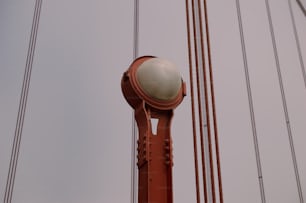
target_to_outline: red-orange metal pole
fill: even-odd
[[[135,112],[135,118],[138,126],[139,136],[137,152],[139,175],[138,198],[139,203],[173,203],[172,174],[173,159],[172,150],[172,139],[170,134],[171,122],[174,108],[181,103],[186,93],[185,83],[179,79],[181,81],[181,85],[176,96],[168,100],[161,100],[153,98],[145,92],[139,84],[139,82],[136,77],[137,70],[142,63],[153,58],[152,56],[144,56],[135,60],[130,67],[124,74],[122,78],[121,85],[124,96],[128,102],[133,108]],[[152,131],[152,119],[157,119],[158,121],[156,133]]]
[[[170,134],[170,125],[173,113],[173,110],[159,111],[153,108],[149,107],[142,103],[135,111],[135,115],[139,130],[138,151],[138,163],[137,163],[139,171],[139,188],[138,197],[139,203],[155,202],[158,203],[173,203],[172,174],[172,168],[173,164],[172,153],[172,140]],[[151,118],[158,119],[157,132],[156,136],[152,131]]]

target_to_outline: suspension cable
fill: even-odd
[[[28,50],[25,69],[22,87],[20,100],[15,131],[12,149],[8,174],[5,191],[4,199],[4,203],[11,203],[15,180],[17,166],[20,148],[22,134],[26,107],[28,95],[31,76],[34,55],[37,37],[37,32],[39,23],[41,8],[42,0],[36,0],[32,25]]]
[[[299,38],[297,30],[294,16],[292,8],[291,0],[288,0],[289,9],[291,17],[292,24],[294,33],[295,41],[296,41],[296,45],[299,57],[299,60],[301,68],[302,74],[304,81],[305,89],[306,87],[306,75],[305,68],[302,55],[302,51],[301,50]]]
[[[132,113],[132,130],[131,151],[131,157],[132,155],[131,162],[131,203],[136,203],[137,201],[137,191],[136,187],[137,179],[136,156],[137,132],[137,124],[135,119],[134,110]],[[133,57],[134,61],[138,56],[139,42],[139,0],[134,0],[134,19],[133,48]]]
[[[239,27],[241,44],[244,66],[245,77],[247,89],[248,98],[250,115],[251,119],[251,123],[253,136],[253,140],[255,152],[257,168],[258,178],[260,190],[261,198],[261,202],[264,203],[266,202],[265,195],[264,185],[263,181],[262,168],[261,162],[260,155],[258,140],[256,127],[255,116],[253,101],[252,95],[252,91],[250,81],[250,77],[248,68],[247,53],[246,54],[245,39],[243,29],[242,18],[240,6],[240,1],[236,0],[236,4],[237,12]]]
[[[201,33],[199,31],[199,23],[198,21],[200,16],[198,12],[197,5],[197,0],[192,0],[192,8],[193,28],[193,34],[195,54],[195,62],[197,91],[199,118],[200,128],[199,126],[200,134],[200,139],[201,153],[202,173],[203,182],[204,198],[204,202],[206,203],[208,198],[206,174],[205,171],[206,171],[205,162],[204,146],[203,141],[203,116],[201,112],[203,108],[202,109],[202,104],[200,96],[201,95],[200,88],[201,84],[200,86],[199,66],[202,66],[203,61],[201,59],[202,53],[201,55],[201,50],[198,45],[198,42],[201,45],[198,41],[201,37]],[[199,58],[200,55],[200,60]]]
[[[214,132],[215,144],[216,155],[217,167],[218,182],[219,192],[219,197],[220,203],[223,203],[223,198],[222,179],[221,172],[220,153],[219,149],[218,130],[217,126],[216,109],[215,103],[214,84],[212,66],[210,42],[209,25],[208,15],[207,2],[208,1],[204,0],[204,12],[205,20],[206,38],[208,57],[209,72],[210,82],[210,87],[212,103],[212,112]]]
[[[273,48],[276,65],[279,82],[280,89],[281,93],[283,107],[285,118],[288,135],[291,152],[292,159],[293,163],[296,181],[298,192],[300,202],[303,203],[303,197],[301,185],[300,181],[298,168],[295,151],[293,139],[291,129],[290,123],[288,110],[286,100],[282,76],[281,72],[279,59],[278,54],[273,26],[272,18],[271,16],[271,12],[268,0],[265,0],[265,3],[268,16],[269,25]]]
[[[204,129],[205,129],[206,126],[206,131],[203,132],[207,132],[204,135],[204,151],[206,147],[206,159],[205,164],[207,164],[207,169],[206,173],[207,173],[208,192],[209,203],[210,202],[216,203],[215,193],[214,174],[213,164],[212,149],[211,134],[210,121],[209,102],[208,98],[207,77],[205,65],[205,53],[204,49],[203,30],[201,2],[198,0],[198,4],[196,4],[198,7],[198,14],[199,18],[200,42],[201,54],[200,58],[202,63],[202,67],[198,70],[200,70],[200,80],[201,88],[200,86],[201,92],[201,98],[205,108],[201,109],[201,110],[204,116],[205,114],[204,125]]]
[[[138,56],[139,46],[139,0],[134,0],[134,36],[133,40],[134,44],[133,51],[133,57],[135,60]]]
[[[192,62],[191,45],[190,26],[189,11],[188,0],[185,1],[186,7],[186,14],[187,34],[188,52],[189,66],[190,86],[191,101],[192,121],[193,138],[194,158],[195,173],[196,193],[196,197],[197,203],[200,203],[199,182],[198,167],[197,142],[196,127],[195,123],[196,121],[195,114],[195,110],[194,91],[194,86]]]
[[[306,10],[301,1],[302,0],[296,0],[304,15],[305,17],[306,15]]]
[[[200,132],[202,168],[204,191],[204,198],[205,202],[215,202],[215,193],[213,169],[212,154],[211,136],[210,125],[209,107],[208,102],[207,77],[205,69],[205,59],[204,46],[203,33],[201,8],[201,4],[200,0],[192,0],[193,21],[194,41],[195,55],[197,82],[198,106],[199,114],[199,126]]]

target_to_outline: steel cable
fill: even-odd
[[[300,0],[296,0],[304,15],[305,17],[306,15],[306,10],[303,4]]]
[[[290,123],[289,116],[286,99],[283,82],[278,54],[277,45],[276,47],[276,42],[273,25],[270,6],[268,0],[265,0],[265,3],[268,17],[270,34],[271,34],[272,43],[274,55],[276,66],[279,83],[281,93],[283,108],[286,124],[288,136],[293,164],[294,168],[295,176],[298,192],[300,203],[303,203],[303,197],[301,185],[299,175],[298,167],[296,157],[294,144]]]
[[[195,61],[196,77],[197,91],[199,118],[200,128],[199,126],[200,136],[201,155],[202,171],[203,184],[204,198],[204,202],[206,203],[208,199],[207,184],[206,176],[205,157],[204,151],[203,136],[203,117],[201,112],[203,108],[202,109],[202,104],[200,96],[201,95],[200,88],[199,70],[199,66],[202,66],[202,62],[197,58],[202,56],[201,51],[202,50],[198,47],[198,43],[197,40],[201,39],[201,34],[199,31],[199,24],[198,19],[199,17],[197,5],[197,0],[192,0],[192,9],[193,29],[194,48],[195,52]],[[199,43],[200,45],[201,47],[201,43]]]
[[[199,24],[200,38],[200,44],[199,46],[201,51],[200,52],[199,60],[201,65],[199,69],[200,77],[199,76],[200,84],[200,97],[201,101],[204,105],[204,107],[200,108],[200,113],[205,117],[203,124],[201,121],[201,125],[204,129],[204,138],[203,142],[205,153],[204,152],[205,158],[205,164],[209,167],[206,167],[207,185],[208,183],[208,201],[215,203],[216,201],[215,195],[214,172],[213,166],[212,147],[211,137],[210,118],[209,106],[207,81],[207,77],[205,65],[205,52],[204,41],[203,37],[204,37],[203,29],[202,16],[201,1],[199,0],[196,6],[198,10],[198,20],[197,24]]]
[[[200,1],[192,0],[192,7],[194,41],[196,73],[197,79],[197,96],[198,100],[199,122],[200,138],[201,154],[202,168],[204,192],[204,202],[215,202],[215,194],[213,162],[212,161],[212,149],[211,138],[210,123],[209,108],[208,101],[207,78],[205,67],[205,59],[203,34],[201,2]]]
[[[215,103],[214,84],[213,73],[212,66],[210,42],[209,24],[208,15],[207,2],[208,1],[204,0],[204,12],[205,20],[206,38],[207,48],[208,58],[209,72],[210,84],[210,88],[212,103],[212,114],[213,120],[215,148],[216,152],[217,172],[218,178],[219,198],[220,203],[223,203],[223,196],[222,179],[221,172],[220,153],[219,147],[218,132],[217,124],[216,109]]]
[[[132,130],[131,151],[131,199],[131,203],[136,203],[137,201],[137,190],[136,186],[137,180],[136,157],[137,149],[136,151],[137,139],[137,124],[135,119],[134,110],[132,113]],[[134,20],[133,40],[133,57],[134,61],[138,56],[139,42],[139,0],[134,0],[134,17],[133,22]]]
[[[32,25],[28,50],[25,69],[22,87],[20,100],[15,131],[12,149],[10,160],[8,175],[6,185],[4,199],[4,203],[11,203],[12,199],[13,192],[15,180],[17,166],[20,149],[21,139],[23,128],[26,107],[28,95],[31,76],[34,55],[37,37],[37,32],[39,23],[41,8],[42,0],[36,0]]]
[[[259,146],[257,132],[256,128],[255,115],[253,102],[251,85],[250,80],[250,73],[249,75],[247,56],[245,43],[245,39],[243,30],[242,15],[241,16],[240,1],[236,0],[236,4],[238,20],[240,36],[243,58],[245,77],[246,81],[248,98],[250,115],[251,119],[252,132],[253,136],[253,140],[255,152],[257,168],[258,178],[260,190],[261,198],[261,202],[264,203],[266,202],[265,195],[264,185],[263,181],[262,168],[260,156]]]
[[[190,87],[191,101],[192,121],[193,138],[194,158],[195,173],[196,193],[196,197],[197,203],[200,203],[200,197],[199,178],[198,166],[197,143],[196,125],[195,110],[194,91],[194,84],[193,75],[192,60],[191,45],[190,26],[189,11],[188,0],[185,1],[186,5],[186,15],[187,35],[188,53],[189,67]]]
[[[299,59],[300,64],[303,78],[305,87],[306,89],[306,75],[304,63],[302,55],[301,47],[300,46],[300,42],[297,30],[294,16],[292,8],[291,0],[288,0],[288,4],[291,18],[292,25],[293,27],[294,35],[296,43],[297,51],[298,51]]]

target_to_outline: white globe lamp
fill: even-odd
[[[126,99],[131,106],[135,107],[135,105],[142,101],[144,101],[148,104],[158,109],[173,109],[181,102],[183,98],[186,94],[185,84],[182,79],[181,75],[176,65],[168,60],[154,57],[152,56],[144,56],[135,60],[131,65],[127,71],[123,75],[121,84],[123,93]]]

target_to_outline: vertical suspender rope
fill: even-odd
[[[136,203],[137,201],[137,188],[136,190],[137,178],[136,159],[136,153],[137,133],[137,126],[136,121],[134,115],[134,111],[132,114],[132,136],[131,151],[132,155],[131,164],[131,203]],[[134,22],[133,51],[133,59],[135,59],[138,57],[139,39],[139,0],[134,0]]]
[[[204,198],[204,202],[207,203],[208,199],[207,184],[206,175],[205,171],[206,171],[205,163],[205,159],[203,139],[203,125],[202,127],[203,120],[201,110],[202,112],[202,105],[200,96],[201,94],[200,89],[199,70],[199,66],[201,66],[202,61],[199,61],[198,57],[199,54],[201,58],[201,54],[197,52],[201,52],[201,49],[198,48],[198,44],[197,40],[199,40],[201,33],[200,35],[199,28],[199,24],[198,20],[199,16],[197,6],[194,4],[197,4],[197,0],[192,0],[192,5],[193,29],[194,37],[193,35],[194,40],[195,58],[195,62],[197,82],[197,87],[198,107],[199,114],[200,130],[199,128],[200,132],[201,153],[202,173],[203,182]]]
[[[208,59],[209,71],[210,83],[210,87],[212,103],[213,123],[214,130],[215,146],[216,153],[217,169],[218,181],[219,195],[219,199],[220,203],[223,203],[223,195],[222,182],[221,169],[220,156],[219,147],[218,132],[217,125],[216,110],[215,103],[214,88],[214,84],[212,66],[211,54],[210,43],[210,37],[208,21],[208,15],[207,2],[208,1],[204,0],[204,12],[205,18],[206,38],[207,45]]]
[[[241,44],[244,66],[245,77],[246,81],[248,98],[249,104],[249,108],[251,120],[252,130],[253,136],[253,140],[255,152],[257,168],[258,178],[260,190],[261,198],[261,202],[264,203],[266,202],[265,197],[264,185],[263,181],[262,168],[260,156],[259,146],[258,142],[256,126],[254,108],[253,104],[252,91],[250,81],[247,58],[243,28],[242,19],[239,0],[236,0],[236,4],[237,12],[239,27]]]
[[[17,119],[14,138],[13,143],[8,174],[5,191],[4,198],[4,203],[11,203],[15,180],[17,166],[20,148],[22,134],[26,107],[28,95],[31,76],[35,47],[36,43],[38,26],[39,22],[41,8],[42,0],[36,0],[34,13],[31,32],[29,46],[27,55],[25,71],[24,75],[22,88]]]
[[[299,37],[297,31],[295,20],[292,8],[291,0],[288,0],[289,9],[291,17],[292,24],[294,33],[295,41],[296,41],[296,45],[299,57],[299,60],[301,68],[302,74],[304,81],[305,89],[306,87],[306,75],[305,68],[303,60],[302,53],[300,45]]]
[[[197,142],[196,131],[196,126],[195,124],[196,120],[195,116],[194,95],[194,89],[192,63],[191,43],[190,28],[189,11],[188,0],[185,1],[186,7],[186,14],[187,34],[188,52],[189,66],[190,86],[191,102],[192,120],[193,138],[194,158],[195,173],[196,193],[196,199],[197,203],[200,203],[199,182],[198,167]]]
[[[286,100],[282,77],[279,60],[278,54],[275,37],[272,20],[270,7],[269,4],[268,0],[265,0],[265,3],[268,16],[269,25],[272,42],[274,54],[276,65],[279,82],[280,89],[282,98],[283,107],[286,123],[291,153],[294,169],[296,181],[298,192],[300,203],[303,203],[303,197],[301,185],[300,181],[298,168],[295,151],[293,139],[291,129],[290,123],[288,110]]]
[[[133,57],[135,60],[138,56],[139,42],[139,0],[134,0],[134,36],[133,40],[134,42],[133,53]]]
[[[206,157],[205,164],[208,166],[206,171],[208,187],[207,186],[208,192],[208,196],[209,202],[211,202],[215,203],[216,201],[215,194],[214,173],[213,167],[212,146],[211,139],[210,118],[208,98],[207,77],[205,65],[205,58],[204,47],[203,32],[202,13],[201,4],[200,0],[198,0],[198,5],[197,3],[198,8],[199,20],[200,30],[201,54],[203,54],[199,57],[201,58],[202,66],[199,70],[200,74],[201,93],[201,97],[202,101],[200,101],[204,103],[204,108],[202,107],[201,111],[205,116],[206,120],[204,120],[204,133],[204,146],[204,150],[206,150]],[[205,132],[205,128],[206,126],[206,130]]]
[[[205,68],[205,56],[204,51],[203,32],[202,23],[201,4],[200,0],[192,0],[194,32],[195,56],[197,81],[198,104],[199,116],[200,139],[201,143],[202,172],[203,174],[204,196],[205,202],[215,202],[215,193],[213,169],[212,154],[211,135],[210,129],[208,97],[207,86],[207,78]]]

